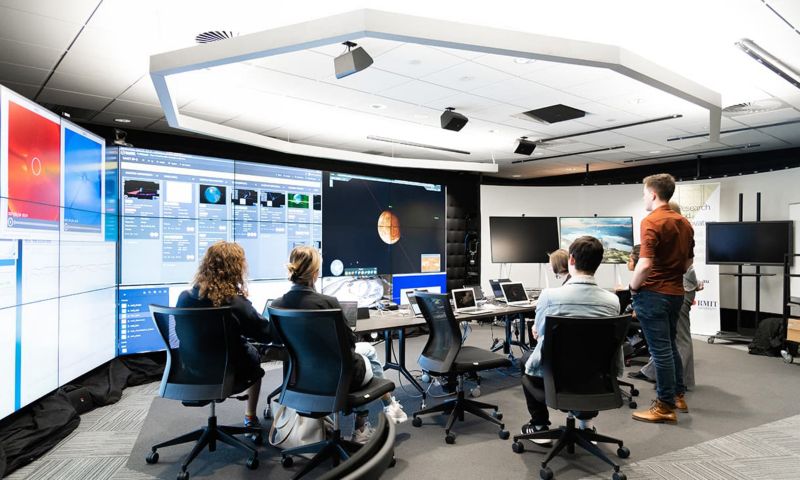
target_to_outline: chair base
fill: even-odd
[[[445,436],[446,443],[451,444],[455,442],[455,436],[450,432],[457,418],[462,422],[466,411],[482,419],[500,427],[498,434],[501,439],[508,439],[510,435],[505,429],[504,425],[501,421],[503,416],[498,410],[498,406],[468,399],[465,398],[463,387],[463,378],[459,375],[459,385],[457,390],[455,399],[451,399],[437,405],[422,409],[413,413],[412,425],[416,427],[421,427],[422,423],[418,416],[433,413],[440,413],[449,414],[445,429],[446,438]],[[493,414],[486,413],[487,408],[493,410]]]
[[[590,442],[613,443],[618,444],[617,455],[621,458],[627,458],[631,452],[623,445],[623,441],[615,438],[599,434],[593,431],[576,429],[575,418],[569,415],[566,425],[554,430],[550,430],[514,436],[513,450],[518,453],[524,452],[524,446],[518,441],[522,440],[543,439],[557,440],[557,442],[541,465],[540,475],[543,480],[553,478],[552,473],[547,464],[564,449],[569,453],[575,453],[575,444],[610,465],[614,470],[614,478],[625,478],[620,472],[620,466],[612,461],[598,446]]]
[[[628,404],[629,408],[634,409],[638,407],[638,403],[633,398],[639,395],[639,390],[631,383],[618,379],[618,385],[629,389],[629,391],[626,391],[620,388],[620,392],[622,396],[624,401]]]
[[[151,447],[151,452],[146,459],[147,463],[155,463],[159,460],[157,450],[161,448],[194,442],[194,447],[181,464],[181,470],[178,476],[179,479],[189,479],[187,470],[190,463],[207,447],[210,452],[216,451],[217,441],[231,446],[248,454],[247,468],[255,470],[258,466],[258,453],[255,448],[234,437],[233,435],[254,435],[256,443],[259,443],[259,439],[263,439],[263,431],[259,428],[228,426],[217,426],[217,416],[213,415],[208,418],[207,426],[164,442],[158,444]]]
[[[314,455],[304,467],[302,470],[291,478],[298,479],[304,476],[320,465],[326,460],[331,459],[335,468],[341,461],[345,461],[363,445],[344,439],[341,434],[341,430],[337,428],[331,434],[331,438],[313,444],[305,445],[284,450],[281,453],[283,467],[291,467],[293,463],[291,456],[313,453]]]

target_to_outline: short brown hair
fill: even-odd
[[[677,201],[670,201],[669,204],[670,209],[679,214],[680,215],[682,215],[681,207]]]
[[[244,249],[238,244],[233,242],[219,241],[208,247],[201,261],[194,279],[194,285],[199,289],[199,298],[207,298],[216,307],[228,304],[235,295],[242,295],[246,297],[248,293],[246,285],[247,267]]]
[[[644,178],[643,183],[646,187],[656,193],[657,197],[661,200],[666,202],[670,200],[674,193],[676,185],[674,177],[669,174],[654,174],[656,175],[651,175]]]
[[[322,259],[318,250],[309,246],[298,246],[291,251],[287,268],[289,272],[289,280],[297,284],[313,287],[317,275],[321,268]]]
[[[602,262],[604,250],[602,243],[597,238],[590,236],[582,236],[573,241],[569,248],[569,255],[575,259],[575,266],[576,270],[593,274]]]
[[[557,274],[568,273],[568,266],[569,252],[563,248],[554,251],[549,254],[549,262],[553,271],[553,273]]]

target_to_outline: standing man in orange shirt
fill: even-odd
[[[675,423],[677,419],[676,411],[689,412],[684,397],[686,389],[683,377],[682,363],[676,345],[677,323],[684,296],[683,276],[693,261],[694,237],[693,229],[688,220],[670,209],[668,203],[675,191],[675,180],[670,174],[658,174],[646,177],[643,181],[643,200],[646,210],[651,212],[641,223],[641,242],[640,259],[636,266],[630,285],[633,305],[655,364],[657,397],[649,410],[634,412],[633,418],[640,421],[655,423]]]

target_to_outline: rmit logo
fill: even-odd
[[[719,305],[717,301],[705,300],[700,300],[695,302],[695,304],[699,307],[708,307],[715,308]]]

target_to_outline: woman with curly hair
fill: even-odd
[[[194,279],[192,288],[181,293],[176,306],[180,308],[197,308],[229,306],[238,326],[239,348],[230,353],[235,372],[234,387],[236,392],[243,391],[248,384],[244,424],[248,427],[259,428],[260,424],[257,414],[257,407],[261,385],[261,378],[264,373],[260,366],[260,354],[244,337],[266,343],[271,342],[273,337],[269,321],[258,313],[247,298],[248,293],[246,283],[247,267],[244,250],[238,243],[219,241],[209,247],[201,261]]]

